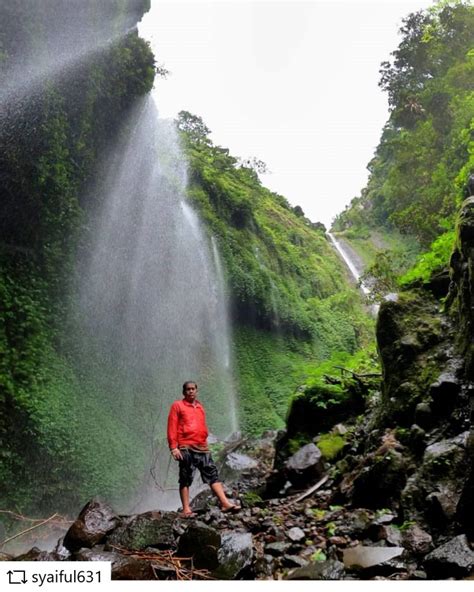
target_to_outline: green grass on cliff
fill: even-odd
[[[349,287],[345,268],[320,225],[313,224],[281,196],[270,191],[262,185],[256,171],[251,166],[244,166],[225,149],[214,145],[209,138],[209,130],[199,117],[183,112],[178,120],[184,147],[189,159],[190,175],[189,197],[198,210],[223,258],[235,329],[235,346],[238,375],[241,425],[244,431],[256,434],[266,429],[283,427],[290,397],[305,378],[304,366],[315,366],[338,351],[352,353],[371,340],[371,322],[363,310],[359,293]]]

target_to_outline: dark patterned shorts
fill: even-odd
[[[196,469],[198,469],[201,475],[203,482],[211,485],[219,481],[217,468],[213,460],[210,452],[197,452],[187,449],[180,449],[184,459],[179,462],[179,483],[180,487],[189,487],[193,481]]]

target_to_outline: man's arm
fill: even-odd
[[[183,460],[182,454],[178,447],[178,432],[179,418],[178,407],[176,403],[173,403],[170,410],[168,418],[167,435],[169,447],[172,455],[175,460]]]

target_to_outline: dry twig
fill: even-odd
[[[160,551],[156,553],[148,553],[144,551],[133,551],[116,546],[111,547],[121,554],[132,558],[154,562],[151,566],[155,574],[155,567],[161,566],[174,569],[177,580],[191,580],[195,577],[202,579],[206,579],[210,580],[214,579],[209,575],[209,571],[204,569],[200,570],[194,568],[192,560],[192,557],[176,557],[171,550]],[[182,562],[191,562],[191,568],[184,567]]]
[[[35,529],[48,523],[58,516],[57,512],[47,519],[20,532],[4,540],[0,545],[0,547],[2,547],[10,541],[30,532]]]

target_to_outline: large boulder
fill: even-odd
[[[433,551],[425,558],[424,565],[429,578],[433,579],[460,578],[468,576],[472,574],[474,570],[474,552],[470,546],[466,536],[462,534],[450,540],[446,543]]]
[[[464,432],[455,437],[438,441],[427,447],[420,464],[416,471],[411,475],[401,495],[405,519],[422,519],[443,530],[454,521],[462,492],[462,486],[469,472],[471,462],[467,449],[469,432]]]
[[[438,312],[438,303],[425,292],[421,294],[411,292],[401,294],[396,301],[386,301],[381,305],[377,321],[376,332],[377,342],[382,365],[383,379],[383,411],[385,416],[399,425],[411,426],[415,420],[414,413],[417,405],[428,397],[429,386],[439,373],[439,364],[436,348],[440,348],[448,333],[448,327],[444,326]]]
[[[451,257],[450,266],[451,283],[448,298],[448,303],[453,306],[456,314],[458,326],[458,342],[464,357],[466,375],[470,379],[474,379],[474,343],[472,337],[474,333],[474,276],[473,272],[474,254],[474,197],[470,196],[463,202],[458,219],[456,248]]]
[[[159,549],[175,549],[177,545],[175,534],[175,527],[178,517],[176,512],[148,512],[133,517],[128,521],[117,528],[107,537],[107,545],[112,548],[115,547],[133,550],[140,550],[150,546]]]
[[[217,579],[229,580],[238,578],[239,574],[251,565],[254,553],[252,535],[246,532],[238,532],[231,531],[222,533],[221,538],[221,545],[218,551],[217,559],[219,564],[217,568],[212,572],[212,576]]]
[[[77,550],[83,547],[90,548],[104,540],[107,534],[116,528],[120,524],[120,519],[109,505],[98,499],[93,499],[82,509],[78,517],[69,529],[64,538],[64,546],[71,551]]]
[[[305,486],[312,483],[322,475],[324,468],[324,464],[322,458],[322,454],[318,447],[313,443],[309,443],[301,448],[286,461],[285,466],[285,474],[288,480],[295,486]]]
[[[201,569],[213,570],[218,568],[219,564],[219,557],[218,555],[222,540],[221,535],[217,530],[200,521],[196,521],[188,527],[186,531],[180,538],[177,552],[178,556],[193,559],[193,564],[196,568]]]

